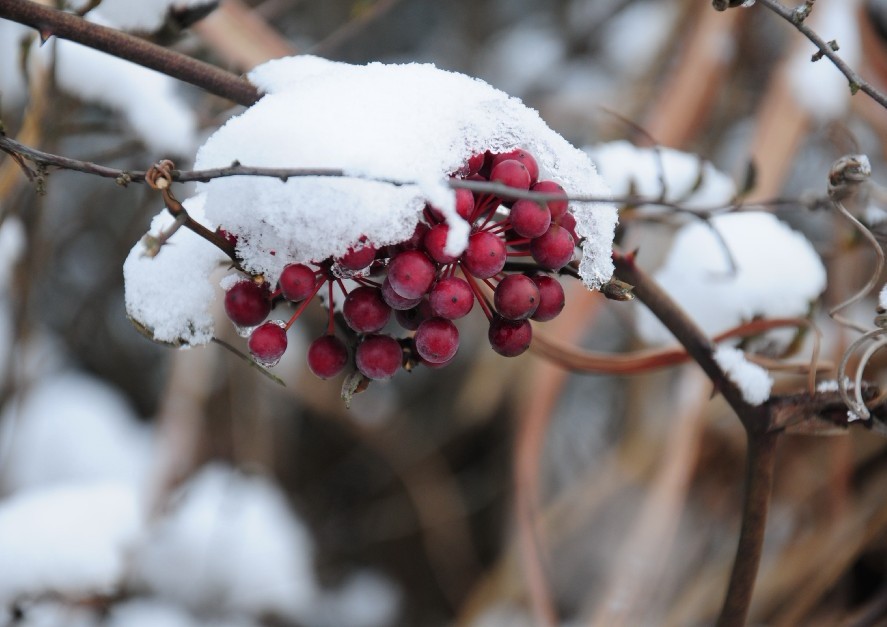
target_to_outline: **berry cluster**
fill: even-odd
[[[488,340],[494,351],[505,356],[518,356],[528,348],[533,333],[529,320],[546,321],[558,316],[564,306],[564,293],[559,281],[543,271],[558,271],[572,260],[577,239],[573,214],[568,213],[565,190],[554,181],[539,180],[539,168],[533,156],[523,149],[501,154],[481,153],[472,157],[454,177],[480,181],[497,182],[510,188],[565,196],[548,202],[524,199],[509,202],[496,195],[461,189],[456,190],[456,212],[471,225],[467,248],[458,258],[445,251],[449,227],[440,211],[428,205],[410,240],[378,249],[363,241],[341,257],[310,264],[293,263],[284,268],[275,291],[263,282],[244,278],[227,289],[224,308],[232,322],[249,333],[249,350],[258,363],[275,365],[287,348],[286,332],[325,285],[329,305],[337,288],[344,294],[342,313],[345,322],[358,338],[354,351],[354,365],[368,379],[389,379],[404,364],[422,363],[435,369],[452,361],[459,346],[459,333],[454,321],[470,313],[476,300],[489,322]],[[311,371],[321,379],[339,375],[349,362],[348,345],[335,335],[332,306],[326,333],[312,342],[306,356]],[[276,301],[283,299],[299,304],[289,321],[265,321]],[[532,257],[531,272],[505,272],[508,259]],[[392,318],[413,336],[398,340],[382,332]],[[343,277],[357,285],[349,290]]]

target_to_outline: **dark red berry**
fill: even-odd
[[[415,250],[421,247],[425,234],[430,229],[429,225],[424,222],[418,222],[410,238],[404,242],[395,247],[397,251],[408,250]]]
[[[236,247],[239,239],[237,235],[232,233],[221,227],[216,228],[216,233],[227,241],[232,247]]]
[[[576,231],[576,219],[574,214],[568,212],[559,218],[558,223],[559,225],[567,230],[577,243],[580,239]]]
[[[347,347],[340,339],[333,335],[325,335],[316,339],[310,344],[307,354],[307,362],[310,369],[317,377],[324,379],[335,377],[342,371],[347,363],[348,357]]]
[[[512,206],[509,217],[513,230],[523,238],[535,238],[544,234],[549,228],[551,221],[551,214],[546,204],[541,204],[532,200],[522,199],[516,201]]]
[[[556,221],[567,212],[568,202],[566,199],[566,193],[563,187],[554,181],[549,180],[540,181],[531,187],[531,191],[546,193],[564,195],[564,199],[549,200],[547,204],[550,211],[552,221]]]
[[[446,265],[454,262],[458,258],[448,254],[444,251],[446,244],[449,231],[449,227],[445,224],[439,224],[432,227],[425,235],[423,243],[423,248],[435,262]]]
[[[468,175],[476,174],[483,167],[485,159],[485,153],[477,153],[469,158],[467,164],[466,170]]]
[[[520,162],[513,159],[507,159],[496,164],[493,168],[490,174],[490,182],[499,182],[509,187],[523,190],[527,190],[530,185],[530,174],[527,168]]]
[[[342,310],[346,322],[350,328],[359,333],[371,333],[381,330],[391,317],[391,308],[383,299],[380,289],[374,287],[360,286],[349,292],[345,299]]]
[[[469,273],[479,278],[490,278],[502,270],[506,261],[506,250],[504,241],[498,236],[492,233],[484,231],[480,231],[470,235],[468,246],[460,259],[463,266]]]
[[[394,310],[406,310],[415,307],[421,300],[421,298],[410,299],[404,298],[395,292],[391,286],[387,277],[386,276],[381,288],[381,294],[384,301]]]
[[[364,244],[360,249],[349,248],[348,252],[338,260],[339,264],[345,268],[352,271],[357,271],[362,270],[370,265],[375,258],[377,250],[373,245]]]
[[[532,336],[532,328],[528,320],[514,321],[498,317],[490,323],[488,339],[493,350],[502,355],[508,357],[518,356],[527,350],[531,342]]]
[[[433,317],[421,323],[416,332],[414,339],[416,350],[423,359],[432,363],[443,363],[453,358],[459,346],[459,335],[456,326],[449,320],[438,317]]]
[[[461,188],[456,190],[455,194],[456,196],[456,211],[458,215],[467,220],[474,209],[475,203],[474,193],[470,190]]]
[[[355,354],[355,362],[360,372],[370,379],[379,380],[387,379],[394,375],[402,364],[403,356],[400,344],[392,337],[385,335],[367,335],[357,347]]]
[[[432,261],[422,252],[409,250],[400,253],[392,259],[388,269],[388,276],[392,289],[399,295],[405,298],[418,298],[427,293],[431,286],[435,277],[436,270]]]
[[[493,168],[503,161],[510,160],[515,160],[521,163],[526,167],[530,177],[529,185],[535,184],[539,176],[539,167],[534,157],[525,150],[519,148],[508,152],[496,155],[493,160]]]
[[[273,366],[278,362],[286,350],[287,346],[286,330],[276,322],[269,321],[253,330],[248,341],[248,346],[251,354],[257,362],[266,366]]]
[[[494,304],[496,309],[501,316],[510,320],[523,320],[533,315],[539,304],[540,296],[538,286],[528,277],[521,274],[510,274],[500,281],[494,292]]]
[[[429,304],[428,300],[422,299],[418,305],[410,309],[404,310],[395,310],[395,317],[398,324],[403,328],[410,331],[415,331],[422,322],[434,315]]]
[[[242,327],[253,327],[264,321],[271,309],[271,303],[267,289],[251,280],[243,280],[237,282],[226,292],[224,302],[226,313],[231,321],[235,324]]]
[[[544,268],[557,271],[571,261],[574,253],[575,243],[569,232],[560,226],[552,224],[546,233],[530,241],[530,250],[533,258]]]
[[[437,281],[430,291],[428,299],[432,312],[437,316],[448,319],[457,319],[466,315],[471,311],[474,301],[474,295],[468,282],[462,278],[453,276]]]
[[[283,270],[280,276],[279,285],[284,298],[294,302],[298,302],[307,298],[313,293],[317,280],[314,270],[303,264],[289,264]]]
[[[550,276],[542,274],[538,274],[531,277],[539,290],[540,297],[538,306],[531,318],[538,321],[548,321],[558,316],[565,306],[565,296],[563,288],[559,281]]]

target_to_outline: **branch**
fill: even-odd
[[[28,0],[0,0],[0,17],[32,27],[38,30],[43,41],[53,36],[72,41],[138,64],[199,87],[211,93],[245,106],[253,105],[261,96],[256,87],[241,77],[217,67],[120,31],[90,22],[73,14],[49,8]]]
[[[823,56],[827,57],[842,74],[848,79],[851,94],[855,95],[860,90],[867,94],[887,110],[887,97],[866,81],[840,57],[829,43],[824,40],[813,30],[804,23],[804,19],[809,12],[811,3],[803,5],[800,9],[792,10],[783,5],[777,0],[756,0],[762,5],[787,21],[812,42],[818,49],[817,55],[820,59]]]

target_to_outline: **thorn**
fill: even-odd
[[[53,35],[53,31],[49,28],[44,27],[39,29],[38,30],[41,42],[40,45],[43,46]]]

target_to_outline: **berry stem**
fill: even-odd
[[[334,317],[333,294],[333,282],[329,280],[328,285],[328,304],[329,318],[327,330],[328,335],[334,335]]]
[[[299,306],[293,315],[285,325],[283,329],[288,330],[292,326],[327,280],[326,278],[322,280],[318,281],[312,292]]]
[[[489,303],[477,284],[475,278],[469,273],[462,269],[462,272],[471,289],[489,321],[492,322],[493,316],[491,308]]]

